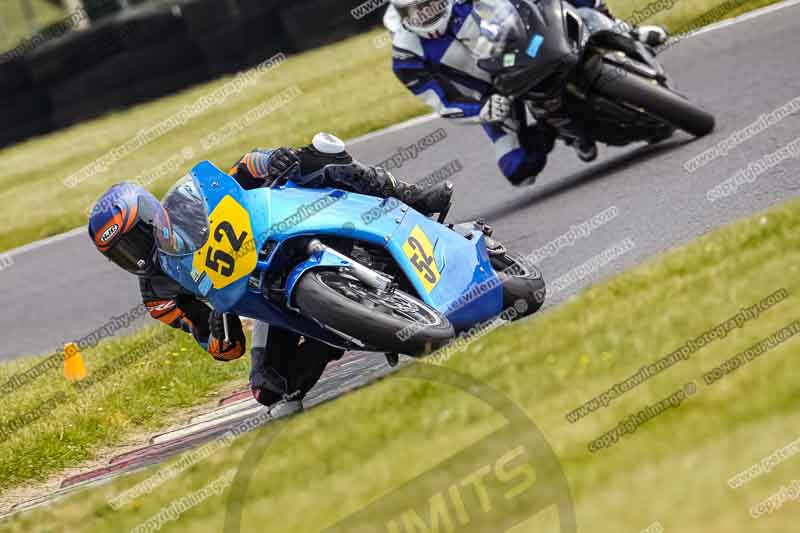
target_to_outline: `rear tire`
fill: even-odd
[[[445,316],[410,295],[398,290],[382,295],[347,274],[332,270],[312,270],[301,278],[295,290],[294,302],[304,316],[314,319],[338,331],[364,342],[370,350],[401,353],[414,356],[426,354],[448,343],[455,335],[454,328]]]
[[[599,68],[599,75],[595,82],[595,91],[613,100],[621,101],[642,109],[662,120],[697,137],[701,137],[713,132],[715,125],[715,120],[714,116],[693,104],[678,94],[663,86],[652,82],[635,73],[624,70],[616,66],[603,62]]]

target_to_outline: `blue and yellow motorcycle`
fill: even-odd
[[[538,269],[495,247],[491,256],[486,247],[487,225],[476,223],[446,226],[393,199],[384,199],[332,189],[299,188],[290,178],[278,180],[269,188],[247,190],[206,160],[173,186],[161,202],[170,217],[156,229],[160,263],[164,271],[188,290],[209,302],[215,309],[259,320],[341,348],[420,355],[446,344],[456,333],[491,319],[513,304],[525,314],[536,312],[543,304],[545,287]]]

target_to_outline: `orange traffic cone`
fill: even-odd
[[[71,381],[82,380],[86,378],[87,372],[81,355],[77,345],[74,343],[65,344],[64,354],[65,358],[64,367],[64,375],[66,379]]]

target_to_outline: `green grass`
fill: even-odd
[[[770,473],[734,491],[725,480],[799,437],[796,356],[800,354],[800,338],[780,346],[712,386],[703,384],[702,374],[800,317],[800,201],[795,201],[717,231],[584,292],[567,303],[534,320],[502,328],[477,341],[448,361],[446,367],[466,374],[508,396],[538,425],[558,456],[574,494],[579,532],[638,532],[658,520],[666,530],[687,533],[789,532],[800,521],[800,507],[795,502],[760,520],[749,518],[749,508],[795,478],[798,458],[790,459]],[[389,378],[277,425],[281,431],[258,462],[247,466],[254,480],[244,503],[242,531],[308,532],[324,529],[496,430],[503,419],[469,394],[429,382]],[[170,502],[204,486],[230,468],[237,468],[256,435],[250,434],[117,512],[112,511],[105,501],[155,472],[154,468],[84,492],[0,525],[0,531],[98,532],[127,530],[146,520]],[[614,384],[782,287],[792,296],[752,321],[576,424],[567,423],[564,414]],[[586,445],[633,412],[663,398],[693,379],[699,392],[681,405],[651,420],[611,448],[592,455]],[[187,512],[165,528],[169,531],[222,531],[226,500],[218,496]],[[393,503],[415,509],[426,509],[428,498],[458,482],[451,472],[438,470],[416,485],[411,497]],[[512,531],[555,532],[552,513],[546,512]],[[483,451],[489,465],[519,442],[502,441]],[[530,512],[523,499],[511,501],[505,515],[526,519]],[[469,514],[476,515],[476,499],[468,501]],[[545,473],[537,470],[537,483],[546,484]]]
[[[225,78],[23,143],[0,151],[0,203],[6,207],[0,214],[0,251],[86,224],[86,214],[91,203],[113,183],[132,179],[155,168],[180,153],[183,148],[192,147],[196,155],[152,183],[149,188],[160,195],[197,160],[209,159],[226,168],[253,146],[297,145],[308,142],[316,131],[326,130],[348,139],[424,113],[429,110],[407,92],[390,71],[390,47],[375,48],[373,41],[382,29],[355,38],[295,57],[276,70],[265,75],[256,85],[112,165],[106,172],[70,190],[63,185],[64,179],[136,135],[140,130],[149,128],[222,85],[231,78]],[[202,138],[278,93],[295,85],[304,93],[286,106],[254,124],[246,131],[231,139],[229,144],[205,151],[199,146]],[[720,2],[679,0],[672,9],[652,19],[678,31]],[[634,8],[650,4],[647,0],[610,2],[620,16],[628,16]],[[747,1],[729,15],[772,2],[755,0]]]
[[[0,16],[0,53],[14,48],[22,39],[30,37],[31,33],[30,24],[25,15],[22,2],[27,0],[3,0]],[[63,18],[66,13],[60,6],[43,0],[30,0],[37,24],[42,28]]]
[[[190,336],[163,326],[155,326],[130,336],[102,343],[82,353],[89,374],[86,382],[95,381],[92,385],[80,388],[65,381],[60,368],[54,369],[2,399],[3,407],[0,417],[0,427],[5,427],[12,419],[33,411],[43,402],[61,393],[65,395],[56,408],[34,423],[20,429],[0,442],[0,491],[24,482],[44,479],[50,474],[92,459],[99,448],[120,443],[133,432],[154,431],[169,423],[177,410],[210,401],[222,386],[235,381],[245,382],[247,365],[246,358],[227,364],[219,364],[200,348]],[[0,365],[0,383],[5,383],[11,377],[32,367],[45,357],[14,361]],[[105,379],[97,379],[109,363],[119,370]],[[119,362],[122,355],[131,355],[130,365]]]
[[[755,427],[789,441],[792,418],[785,353],[791,346],[775,351],[741,386],[719,385],[683,408],[652,423],[654,437],[635,447],[641,431],[599,460],[585,452],[586,441],[611,428],[627,411],[668,395],[683,378],[645,387],[616,406],[569,427],[562,415],[641,363],[663,355],[678,341],[766,295],[786,273],[797,280],[797,253],[782,253],[796,246],[797,203],[771,214],[766,225],[754,222],[726,231],[589,292],[531,325],[511,327],[479,342],[450,364],[506,391],[541,425],[562,459],[578,499],[581,522],[636,529],[674,515],[667,502],[684,501],[686,494],[675,492],[654,509],[646,499],[666,474],[701,462],[715,468],[717,485],[692,487],[689,493],[746,508],[740,494],[726,494],[722,479],[786,442],[777,439],[756,451]],[[202,155],[225,166],[253,145],[300,144],[318,130],[329,130],[349,138],[426,111],[396,83],[388,68],[388,49],[374,49],[375,32],[291,60],[246,92],[118,163],[103,177],[68,190],[60,184],[67,175],[225,82],[220,81],[0,151],[0,199],[7,208],[0,216],[0,250],[84,224],[86,207],[111,183],[139,175],[188,146],[198,147],[201,137],[288,87],[299,86],[304,96],[271,115],[225,146]],[[300,530],[304,519],[321,526],[361,506],[377,493],[419,472],[485,433],[498,422],[475,402],[432,385],[403,387],[393,380],[373,387],[290,422],[274,449],[275,456],[292,458],[260,466],[259,475],[274,481],[261,488],[247,514],[250,521],[276,520],[276,509],[307,509],[333,491],[347,494],[341,500],[308,513],[291,513],[284,530]],[[29,411],[60,390],[69,395],[67,403],[0,444],[0,490],[49,475],[92,458],[99,448],[122,442],[130,433],[163,427],[177,409],[197,404],[230,380],[245,380],[246,362],[221,365],[213,361],[185,335],[169,331],[169,342],[95,388],[79,393],[53,373],[5,399],[0,424]],[[47,520],[53,531],[103,531],[121,522],[132,526],[171,499],[237,463],[244,442],[129,510],[112,514],[101,503],[110,489],[90,493],[87,508],[73,500],[58,508],[64,521]],[[758,322],[760,328],[732,336],[702,358],[719,364],[723,348],[730,354],[786,323],[789,317],[773,311]],[[155,328],[129,338],[104,344],[85,354],[91,372],[122,353],[130,353],[162,330]],[[683,531],[734,531],[700,527],[713,506],[680,508],[686,519],[674,524]],[[734,404],[735,393],[750,389],[772,378],[772,395]],[[181,525],[219,519],[219,505],[197,508]],[[9,524],[9,530],[41,530],[42,512]],[[641,483],[641,511],[627,511],[629,483]],[[0,382],[36,361],[26,360],[0,365]],[[152,184],[159,194],[189,166]],[[697,357],[673,373],[698,377]],[[355,431],[342,429],[341,420],[370,420]],[[726,439],[736,437],[751,444],[728,451]],[[316,489],[300,491],[296,483],[313,481]],[[691,426],[697,446],[680,434]],[[686,19],[708,10],[698,7],[683,15]],[[698,456],[717,453],[717,464]],[[773,523],[763,519],[746,532]],[[737,524],[746,518],[726,518],[725,524]],[[305,447],[302,458],[295,454],[298,443]],[[674,449],[664,445],[679,434]],[[84,522],[91,507],[94,521]]]
[[[651,18],[641,22],[640,24],[661,24],[668,28],[673,35],[724,19],[734,17],[755,9],[776,3],[776,0],[669,0],[674,2],[672,7],[659,13]],[[616,16],[625,19],[629,19],[632,13],[651,3],[650,1],[613,1],[607,2]],[[714,17],[709,15],[715,8],[719,8]]]

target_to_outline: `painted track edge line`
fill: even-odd
[[[688,38],[693,36],[711,32],[738,24],[742,22],[775,12],[792,6],[800,5],[800,0],[784,0],[784,1],[759,8],[739,15],[730,19],[722,20],[707,26],[698,29],[686,36]]]
[[[20,246],[2,253],[2,255],[15,256],[21,255],[48,245],[57,242],[71,238],[87,231],[85,227],[81,226],[60,234],[52,236]]]

